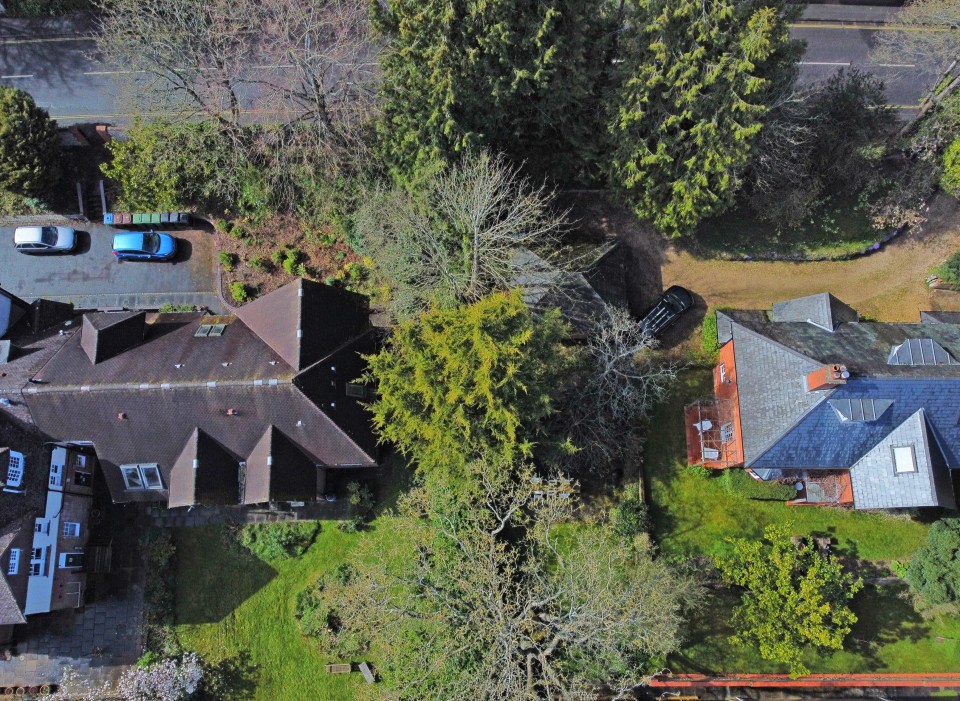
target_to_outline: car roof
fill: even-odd
[[[116,249],[131,249],[142,250],[145,236],[147,232],[121,232],[114,235],[113,246]]]
[[[19,227],[15,230],[14,237],[15,244],[32,243],[37,243],[41,242],[42,231],[43,227],[37,226],[32,226],[28,227]]]

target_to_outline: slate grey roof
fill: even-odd
[[[271,501],[294,500],[301,498],[304,493],[316,492],[318,484],[318,474],[317,465],[286,435],[271,425],[260,438],[247,458],[244,470],[243,487],[243,504],[257,504]]]
[[[901,508],[955,504],[948,468],[960,468],[960,373],[956,364],[902,365],[887,362],[898,347],[911,348],[911,339],[932,339],[931,348],[938,346],[954,357],[960,348],[960,326],[943,322],[918,324],[841,322],[830,332],[821,321],[835,322],[847,307],[838,302],[830,309],[830,318],[818,317],[817,324],[794,320],[774,321],[761,312],[735,311],[718,314],[718,326],[734,341],[745,465],[765,477],[785,470],[850,469],[855,488],[856,508]],[[832,362],[846,365],[853,375],[845,384],[815,392],[807,392],[803,380],[808,373]],[[819,313],[830,299],[821,295],[778,306],[774,318],[795,319],[819,305]],[[892,445],[914,445],[919,471],[911,476],[894,473]]]
[[[826,396],[827,392],[807,392],[803,382],[807,374],[818,368],[820,364],[775,343],[746,327],[734,323],[732,330],[738,387],[744,457],[747,466],[800,418]]]
[[[938,311],[921,311],[920,316],[921,323],[933,323],[956,324],[960,324],[960,312]]]
[[[192,506],[198,504],[212,504],[235,505],[240,502],[239,483],[239,460],[198,427],[190,436],[181,454],[175,461],[171,470],[169,485],[168,507]]]
[[[829,330],[834,330],[842,323],[859,321],[859,316],[855,311],[828,293],[824,292],[779,303],[773,305],[772,315],[773,321],[784,322],[809,322]]]
[[[914,508],[931,506],[956,507],[952,492],[937,483],[939,475],[941,483],[947,476],[946,471],[936,469],[934,454],[937,450],[936,445],[931,442],[923,409],[918,410],[890,432],[851,467],[850,474],[855,506],[860,509]],[[918,471],[911,473],[896,473],[892,448],[912,446]]]

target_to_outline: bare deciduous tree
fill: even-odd
[[[565,227],[565,213],[558,213],[551,207],[552,193],[543,185],[533,185],[502,157],[483,153],[467,155],[463,161],[431,176],[418,193],[397,189],[377,193],[361,210],[356,220],[357,232],[364,248],[376,255],[381,271],[394,287],[393,308],[399,317],[409,317],[436,301],[475,301],[493,290],[515,288],[526,270],[525,250],[552,250]]]
[[[533,474],[529,466],[513,471],[489,470],[479,462],[473,467],[482,474],[511,474],[511,478],[481,484],[472,504],[444,502],[442,492],[419,490],[404,510],[406,541],[357,553],[356,574],[342,595],[343,609],[336,613],[346,636],[362,631],[391,647],[391,668],[382,671],[390,698],[428,700],[471,698],[504,701],[539,699],[594,699],[602,689],[612,698],[628,698],[629,690],[642,681],[643,660],[672,651],[679,644],[683,608],[695,600],[699,589],[693,579],[658,560],[641,544],[617,539],[607,527],[596,525],[566,531],[562,547],[557,540],[557,525],[572,518],[575,508],[571,485],[558,485],[555,492],[529,481]]]
[[[625,309],[607,306],[607,317],[598,320],[594,334],[587,341],[582,360],[582,377],[565,413],[566,427],[572,441],[580,451],[572,457],[576,464],[597,468],[613,459],[627,447],[626,437],[631,434],[657,401],[661,400],[676,377],[677,366],[665,360],[655,352],[657,343]]]
[[[905,25],[908,31],[886,31],[877,33],[877,45],[872,57],[875,62],[906,66],[928,72],[926,77],[931,80],[952,62],[960,58],[960,5],[954,0],[909,0],[891,20],[892,23]]]

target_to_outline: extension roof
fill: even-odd
[[[297,281],[253,303],[258,308],[231,316],[210,316],[197,313],[148,315],[142,342],[94,364],[82,346],[83,333],[72,335],[23,391],[36,425],[55,440],[93,442],[115,502],[169,500],[170,506],[222,502],[240,494],[237,477],[230,477],[230,460],[239,462],[251,455],[264,435],[279,431],[317,466],[363,466],[376,464],[376,444],[368,417],[346,386],[363,372],[360,354],[376,349],[376,337],[366,325],[366,311],[358,295],[304,281]],[[165,490],[126,490],[119,466],[136,463],[157,463]],[[200,463],[195,476],[185,469],[196,460]],[[213,326],[221,335],[208,333]],[[315,491],[299,497],[313,498]]]
[[[960,468],[960,364],[960,326],[947,319],[916,324],[858,322],[855,312],[831,296],[823,294],[777,304],[772,315],[754,311],[718,312],[718,329],[722,340],[733,340],[745,466],[766,478],[784,470],[850,469],[857,508],[887,508],[954,504],[944,468]],[[808,392],[805,376],[828,364],[844,364],[852,375],[844,384]],[[894,472],[891,439],[909,437],[916,453],[919,476],[911,477]]]

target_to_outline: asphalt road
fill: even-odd
[[[115,99],[117,91],[116,80],[125,75],[122,68],[104,65],[97,60],[95,43],[92,39],[76,36],[43,38],[23,31],[17,35],[0,38],[0,82],[15,85],[28,91],[63,124],[101,120],[113,123],[129,122],[134,115],[124,112]],[[807,51],[802,61],[801,81],[807,83],[825,79],[841,68],[853,66],[874,72],[886,80],[889,101],[908,111],[921,100],[941,66],[888,66],[873,63],[869,55],[879,32],[897,31],[872,22],[855,23],[834,21],[804,22],[792,27],[792,35],[807,41]]]
[[[101,225],[89,225],[85,231],[78,231],[78,248],[74,254],[26,255],[15,251],[12,244],[13,227],[0,227],[0,286],[27,301],[42,297],[72,302],[84,308],[118,306],[155,308],[164,302],[194,304],[215,303],[216,276],[214,264],[214,244],[211,234],[199,231],[170,231],[178,240],[178,255],[173,262],[118,262],[112,254],[112,237],[119,229]]]

